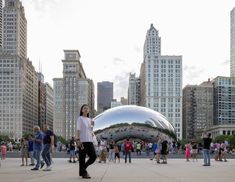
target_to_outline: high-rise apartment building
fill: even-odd
[[[172,123],[176,130],[177,136],[180,140],[182,137],[182,56],[171,56],[161,55],[161,39],[158,34],[158,32],[152,24],[147,32],[145,41],[144,46],[144,61],[141,66],[140,75],[140,105],[148,107],[161,113],[168,118],[168,120]]]
[[[3,49],[0,53],[0,115],[0,132],[8,135],[14,139],[19,139],[24,132],[31,132],[34,125],[38,124],[38,79],[37,74],[32,64],[32,62],[27,59],[27,36],[27,26],[26,19],[24,13],[24,8],[19,0],[6,0],[3,9],[3,16],[2,20],[3,24],[3,37],[2,41],[3,45]]]
[[[200,138],[203,132],[213,126],[213,86],[210,80],[209,80],[199,85],[187,85],[183,90],[183,138],[189,140]]]
[[[235,77],[235,8],[233,8],[230,13],[230,27],[231,25],[230,30],[230,75],[231,77]]]
[[[25,17],[24,7],[23,7],[21,2],[18,0],[5,0],[5,5],[3,9],[3,47],[4,51],[8,53],[17,55],[23,58],[27,58],[27,21]]]
[[[98,82],[97,85],[97,108],[98,112],[101,112],[106,110],[110,108],[111,108],[111,102],[113,99],[113,83],[108,81],[104,81],[102,82]]]
[[[90,107],[92,112],[94,112],[94,86],[93,81],[87,78],[84,71],[83,67],[80,61],[80,54],[78,50],[64,50],[64,59],[62,60],[63,64],[63,78],[57,78],[53,79],[54,83],[54,96],[55,100],[54,113],[54,130],[56,134],[62,136],[67,139],[69,139],[76,135],[76,125],[77,119],[79,115],[81,106],[84,104],[88,104]]]
[[[135,73],[130,73],[129,78],[128,94],[128,104],[131,105],[140,105],[140,79],[137,77],[136,77]]]

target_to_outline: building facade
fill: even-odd
[[[233,8],[230,13],[230,75],[231,77],[235,77],[235,8]]]
[[[32,132],[33,126],[38,124],[38,79],[37,74],[34,67],[29,59],[27,59],[27,23],[24,12],[24,8],[19,0],[6,0],[3,9],[2,28],[3,35],[2,44],[2,48],[0,55],[0,70],[1,74],[0,79],[0,106],[1,110],[0,117],[0,132],[8,135],[12,138],[17,140],[22,137],[22,133]]]
[[[102,82],[98,82],[97,85],[97,108],[98,112],[101,112],[106,110],[110,108],[111,108],[111,102],[113,99],[113,83],[108,81],[104,81]]]
[[[44,81],[44,76],[40,71],[38,74],[38,124],[42,129],[42,127],[46,120],[46,89]]]
[[[199,85],[187,85],[183,90],[183,138],[188,140],[200,138],[202,135],[202,133],[208,129],[213,126],[213,86],[210,80],[209,80]]]
[[[213,116],[214,114],[214,120],[213,124],[216,125],[235,124],[235,77],[223,77],[219,76],[212,80],[214,91],[213,89],[214,101],[214,111]]]
[[[56,134],[63,137],[67,140],[76,135],[76,125],[77,119],[80,113],[80,109],[83,104],[88,104],[91,109],[91,118],[94,111],[94,85],[93,81],[87,78],[82,65],[80,61],[80,54],[78,50],[64,50],[64,59],[62,60],[63,64],[63,78],[57,78],[53,79],[54,85],[54,96],[55,100],[54,113],[54,130]]]
[[[129,78],[128,94],[128,104],[131,105],[140,105],[140,78],[136,77],[135,73],[130,73]]]
[[[21,2],[18,0],[5,0],[5,5],[3,9],[3,43],[4,41],[3,47],[4,51],[11,54],[15,54],[23,58],[27,58],[27,21],[25,17],[24,7],[23,7]]]
[[[53,90],[54,100],[54,113],[53,130],[56,134],[56,135],[65,137],[65,120],[64,99],[63,78],[54,78],[53,81],[53,86],[54,92]]]
[[[2,0],[0,0],[0,53],[2,51],[3,41],[3,4]]]
[[[161,55],[161,39],[158,34],[158,32],[152,24],[150,28],[147,32],[145,41],[144,46],[144,61],[141,66],[140,75],[140,99],[141,105],[152,109],[161,113],[172,123],[176,130],[177,136],[180,139],[182,139],[182,56],[169,56]]]
[[[45,83],[46,97],[45,110],[46,116],[45,123],[48,124],[49,128],[51,129],[55,128],[53,126],[53,121],[54,105],[54,100],[53,89],[50,85],[49,83]]]

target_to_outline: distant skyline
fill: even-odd
[[[119,100],[122,96],[127,97],[128,80],[130,72],[135,73],[138,77],[141,64],[143,61],[143,49],[146,33],[152,23],[159,32],[162,47],[161,51],[162,55],[182,55],[183,63],[183,86],[190,84],[199,84],[209,78],[214,78],[217,76],[229,76],[230,42],[230,12],[235,6],[235,0],[209,0],[205,1],[201,0],[130,0],[88,0],[84,1],[80,0],[22,0],[26,15],[28,26],[28,50],[27,54],[37,71],[39,71],[39,60],[42,65],[42,71],[46,81],[53,85],[53,78],[62,77],[62,69],[63,50],[70,49],[79,50],[81,57],[81,61],[88,78],[93,79],[97,90],[97,82],[108,81],[114,82],[114,98]]]

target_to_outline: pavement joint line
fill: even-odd
[[[99,182],[102,182],[109,168],[110,165],[109,162],[105,170],[103,175],[101,177]]]

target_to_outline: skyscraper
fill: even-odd
[[[128,94],[128,104],[133,105],[140,105],[140,79],[137,77],[136,77],[135,73],[133,74],[130,73],[129,78]]]
[[[54,93],[53,91],[54,99],[54,114],[53,131],[54,131],[56,135],[65,137],[65,118],[64,103],[64,99],[63,78],[55,78],[53,79],[53,83]]]
[[[77,119],[79,115],[81,106],[84,104],[89,104],[92,113],[94,109],[93,107],[94,105],[94,86],[93,81],[87,78],[84,70],[82,65],[80,61],[80,54],[78,50],[64,50],[64,59],[62,60],[63,64],[63,78],[57,78],[53,79],[54,83],[55,110],[54,111],[54,130],[56,134],[62,136],[67,139],[69,139],[76,135],[76,125]]]
[[[3,26],[2,28],[3,24],[2,26],[3,21],[2,23],[3,19],[3,11],[2,7],[3,3],[2,5],[2,0],[0,0],[0,53],[2,51],[3,41],[2,43],[3,39],[3,36],[2,38],[3,34],[3,28],[2,30]]]
[[[3,9],[3,48],[5,52],[18,55],[23,58],[27,58],[27,21],[25,17],[24,7],[23,7],[21,2],[18,0],[5,0],[5,6]]]
[[[111,103],[113,99],[113,83],[108,81],[104,81],[102,82],[98,82],[97,85],[97,108],[98,112],[101,112],[110,108],[111,108]]]
[[[231,25],[230,30],[230,75],[231,77],[235,77],[235,9],[234,7],[230,13],[230,27]]]
[[[140,75],[140,101],[142,106],[148,107],[161,113],[166,116],[176,129],[177,136],[180,140],[182,137],[182,56],[175,56],[161,55],[161,39],[158,34],[158,32],[152,24],[147,32],[145,41],[144,46],[144,60],[141,66]]]
[[[200,138],[203,132],[213,126],[213,86],[210,80],[208,80],[199,85],[187,85],[183,90],[183,138],[189,140]]]
[[[34,125],[38,125],[38,82],[37,73],[31,61],[27,57],[27,24],[24,12],[24,8],[19,0],[6,0],[3,9],[3,45],[3,49],[0,53],[0,132],[9,135],[11,138],[18,139],[21,137],[24,132],[31,132]]]
[[[234,125],[235,127],[235,77],[223,77],[219,76],[212,80],[212,81],[214,89],[213,93],[214,97],[214,120],[213,124],[216,125]]]

